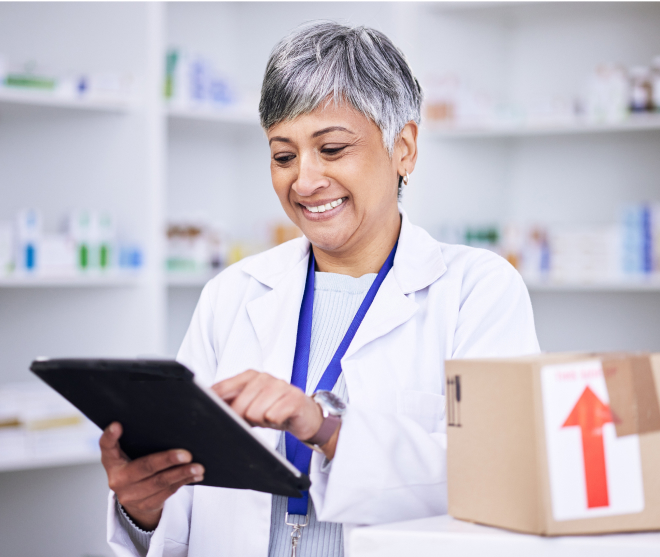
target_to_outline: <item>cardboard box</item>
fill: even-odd
[[[513,359],[454,360],[446,361],[448,445],[448,482],[449,514],[455,518],[534,534],[559,535],[654,530],[660,529],[660,355],[606,354],[573,354],[540,355]]]

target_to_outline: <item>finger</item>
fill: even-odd
[[[162,509],[166,500],[183,486],[194,482],[192,478],[188,477],[177,482],[171,484],[166,488],[143,499],[138,501],[124,503],[119,501],[130,514],[132,509],[135,509],[142,513],[157,513]]]
[[[223,400],[230,401],[236,397],[250,381],[254,379],[260,373],[254,370],[247,370],[233,377],[224,380],[217,383],[211,387]]]
[[[247,408],[260,394],[271,387],[273,383],[277,381],[275,378],[265,373],[261,373],[254,377],[253,380],[246,384],[238,396],[231,402],[231,406],[240,416],[244,417]]]
[[[278,424],[278,428],[287,430],[300,439],[309,439],[317,432],[323,421],[322,413],[320,407],[311,399],[303,394],[291,390],[283,397],[276,402],[266,413],[264,417],[266,421],[274,424]]]
[[[134,505],[164,491],[168,493],[173,485],[184,485],[188,483],[198,482],[202,480],[204,475],[204,467],[198,463],[191,465],[182,465],[166,470],[139,482],[131,486],[130,492],[121,495],[120,502],[124,505]]]
[[[192,461],[192,456],[189,451],[181,449],[176,449],[153,454],[139,458],[125,465],[124,473],[127,483],[136,483],[157,474],[162,471]]]
[[[268,427],[279,424],[274,424],[269,422],[265,419],[265,415],[270,408],[280,399],[286,395],[290,389],[295,388],[286,382],[281,380],[276,380],[262,389],[256,397],[252,401],[245,410],[245,419],[254,425],[258,425]]]
[[[105,429],[99,440],[99,444],[102,454],[102,463],[106,466],[111,466],[125,463],[127,461],[118,441],[124,430],[119,422],[113,422]]]
[[[269,423],[276,424],[282,428],[286,428],[290,420],[299,414],[301,404],[299,395],[294,392],[287,392],[285,396],[282,397],[269,408],[264,417]]]

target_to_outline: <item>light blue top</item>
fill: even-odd
[[[356,278],[346,275],[316,272],[315,277],[314,301],[310,355],[306,392],[311,395],[337,349],[366,294],[377,275],[369,274]],[[344,557],[342,527],[340,523],[318,522],[311,497],[309,503],[309,525],[302,529],[302,536],[298,548],[298,556],[303,557]],[[272,501],[270,540],[268,557],[289,557],[291,553],[291,527],[285,525],[285,515],[287,507],[287,497],[274,495]],[[141,555],[146,555],[151,537],[153,533],[143,531],[134,525],[119,506],[118,513],[121,523]],[[333,389],[334,393],[348,403],[348,398],[345,381],[342,373]],[[277,450],[285,455],[284,435],[282,435]],[[290,521],[304,522],[304,516],[289,516]],[[329,468],[332,462],[327,462],[325,466]]]

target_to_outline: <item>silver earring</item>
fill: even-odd
[[[409,175],[407,171],[406,171],[405,175],[402,180],[404,185],[407,186],[409,182]]]

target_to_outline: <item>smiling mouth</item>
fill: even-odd
[[[322,213],[326,211],[330,211],[343,203],[347,198],[343,197],[327,203],[315,206],[310,206],[300,203],[300,205],[308,211],[314,213]]]

